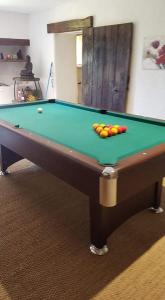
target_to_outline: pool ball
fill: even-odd
[[[109,127],[105,126],[104,129],[105,130],[109,131]]]
[[[125,126],[120,127],[122,128],[122,133],[126,132],[128,128]]]
[[[98,126],[101,126],[103,129],[106,125],[103,123],[102,123]]]
[[[96,128],[96,132],[99,134],[103,129],[101,126],[99,126]]]
[[[100,137],[105,138],[108,136],[108,131],[106,130],[102,130],[100,133]]]
[[[118,128],[118,132],[120,135],[123,131],[122,132],[122,127],[120,127]]]
[[[98,123],[94,123],[94,124],[92,125],[93,129],[97,130],[95,129],[100,125]]]
[[[116,135],[118,132],[117,128],[113,127],[110,129],[110,131],[112,135]]]
[[[38,108],[37,111],[38,113],[42,113],[43,111],[43,109],[42,108]]]

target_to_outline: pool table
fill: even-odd
[[[90,240],[90,249],[94,254],[102,255],[108,251],[107,242],[107,238],[117,227],[134,214],[144,209],[151,207],[151,210],[157,213],[162,212],[160,205],[162,180],[165,175],[165,123],[164,121],[122,113],[111,112],[73,104],[53,99],[27,103],[4,105],[0,106],[0,141],[1,175],[7,174],[7,168],[12,164],[24,158],[28,159],[56,176],[60,178],[89,196]],[[128,130],[124,133],[106,138],[101,138],[92,128],[92,123],[99,123],[128,126]],[[43,109],[42,113],[38,113],[38,108]]]

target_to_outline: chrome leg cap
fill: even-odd
[[[9,171],[5,170],[7,171],[0,171],[0,176],[3,176],[9,174]]]
[[[108,248],[107,245],[105,245],[101,248],[97,248],[96,246],[92,245],[91,244],[90,249],[93,254],[100,255],[100,256],[106,254],[108,252]]]
[[[151,207],[148,209],[154,212],[154,213],[159,214],[163,212],[164,211],[163,208],[159,207],[157,208]]]

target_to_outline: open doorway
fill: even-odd
[[[82,32],[69,32],[65,33],[55,34],[55,78],[56,98],[58,99],[75,103],[81,103],[82,91],[82,36]]]

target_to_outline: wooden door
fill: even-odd
[[[82,76],[82,102],[86,105],[103,109],[125,112],[126,102],[126,97],[128,85],[132,40],[132,35],[133,23],[128,23],[126,24],[113,25],[91,28],[87,28],[83,30],[83,53]]]

